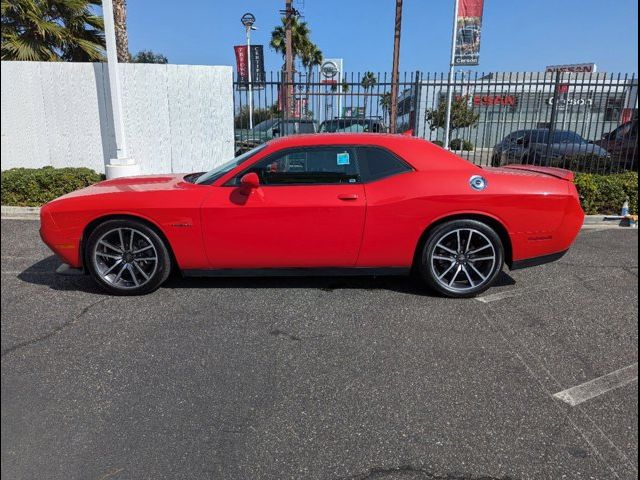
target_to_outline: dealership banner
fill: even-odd
[[[456,21],[456,40],[454,62],[454,66],[473,66],[479,64],[479,59],[482,19],[484,0],[459,0],[459,4]]]
[[[265,85],[264,51],[262,45],[252,45],[250,49],[251,59],[251,77],[253,89],[262,89]],[[247,45],[234,46],[237,66],[237,80],[238,90],[248,90],[249,72],[248,68],[249,60],[247,53]]]

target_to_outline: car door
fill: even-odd
[[[363,186],[360,182],[355,156],[351,148],[335,146],[313,147],[285,149],[271,154],[236,175],[223,186],[214,187],[202,206],[203,233],[206,252],[211,268],[244,268],[248,269],[290,267],[351,267],[355,265],[360,247],[364,225],[366,200]],[[240,186],[240,177],[254,171],[260,179],[260,186],[247,193]]]

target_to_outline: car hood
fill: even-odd
[[[589,154],[603,157],[608,156],[608,152],[599,146],[594,144],[562,143],[550,144],[550,150],[551,154],[562,155],[572,155]],[[544,151],[548,145],[541,143],[536,145],[536,149],[540,151]]]
[[[124,192],[138,192],[165,191],[179,189],[183,189],[194,184],[184,181],[185,174],[168,174],[166,175],[138,176],[134,177],[125,177],[103,181],[90,186],[70,193],[58,198],[53,201],[83,196],[101,195],[105,194]]]

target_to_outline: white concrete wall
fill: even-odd
[[[104,167],[115,154],[115,143],[110,102],[107,65],[98,63],[38,62],[16,62],[2,61],[1,70],[1,168],[55,166],[85,166],[104,173]],[[125,130],[129,155],[139,161],[143,174],[178,172],[205,171],[234,156],[232,67],[218,66],[160,65],[146,64],[120,64]]]

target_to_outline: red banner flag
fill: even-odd
[[[463,65],[470,66],[479,64],[479,58],[481,31],[483,8],[483,0],[459,0],[459,4],[456,22],[456,40],[454,60],[454,65]]]
[[[248,79],[249,75],[248,70],[248,64],[247,45],[243,46],[234,46],[235,53],[237,65],[237,80],[240,85],[244,84],[248,84]]]

